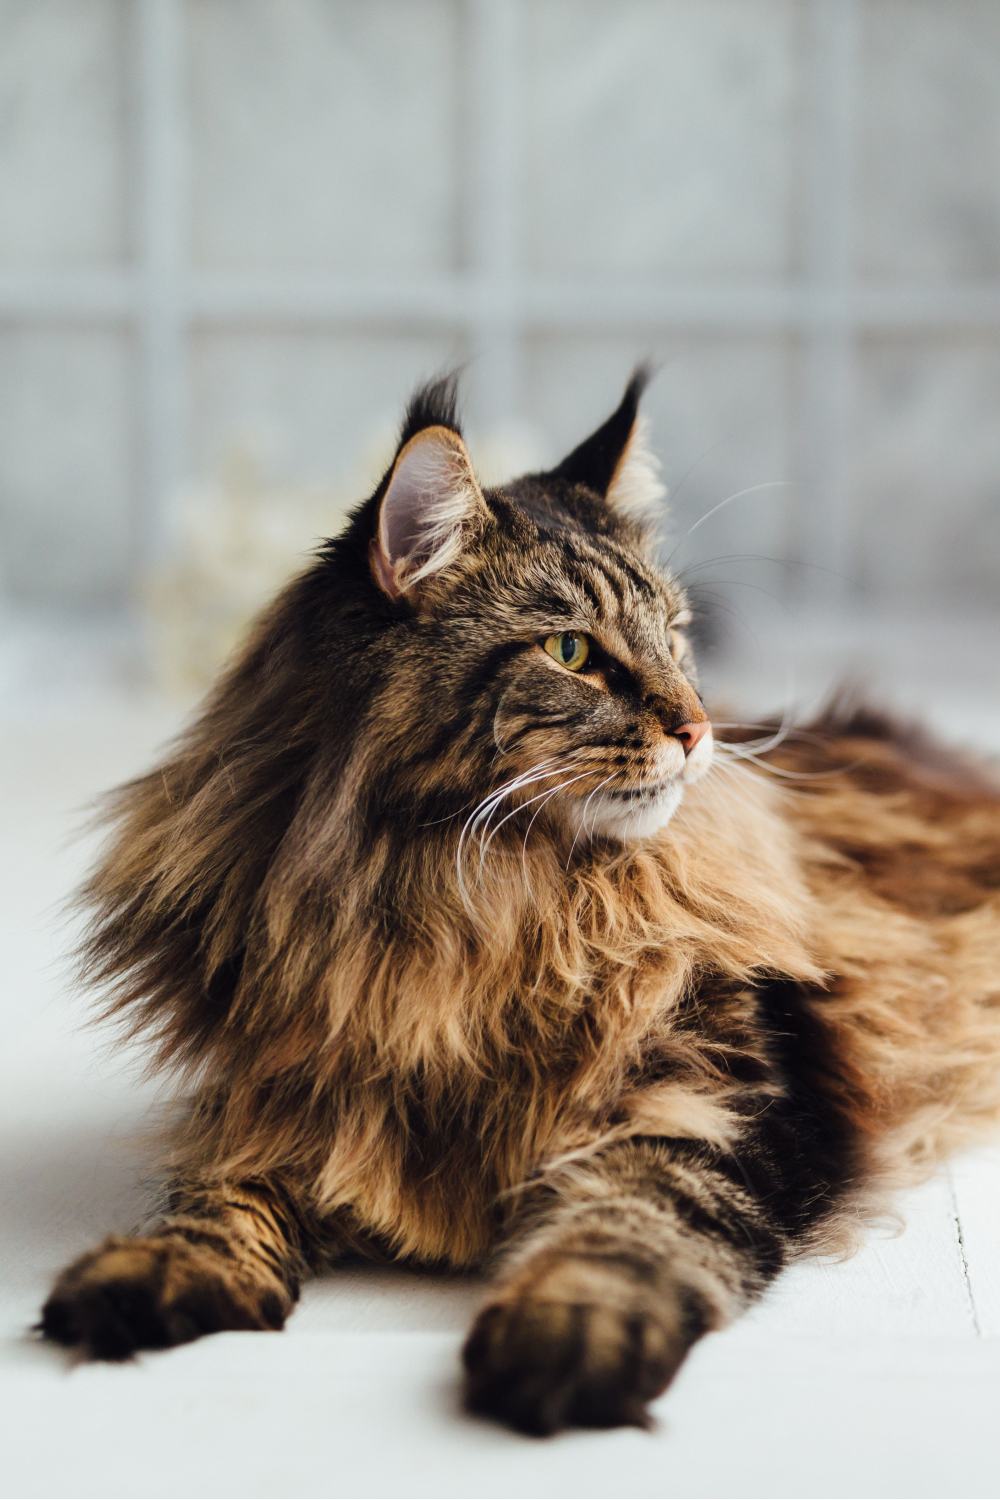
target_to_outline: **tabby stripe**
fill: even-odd
[[[468,739],[477,727],[470,718],[467,710],[460,715],[439,724],[431,741],[401,759],[402,769],[410,770],[424,764],[437,762],[451,748],[463,738]]]
[[[251,1258],[263,1265],[283,1284],[298,1283],[296,1275],[272,1248],[259,1242],[252,1243],[248,1242],[245,1247],[245,1253]]]
[[[236,1259],[241,1246],[234,1242],[233,1237],[217,1231],[172,1222],[163,1226],[161,1232],[164,1238],[179,1238],[190,1244],[214,1250],[229,1259]]]
[[[470,682],[474,684],[475,690],[483,689],[492,682],[502,667],[515,657],[535,648],[533,642],[518,640],[503,643],[494,648],[489,654],[478,671],[470,675]]]
[[[412,752],[401,762],[404,769],[412,769],[423,764],[436,762],[460,740],[468,740],[484,727],[483,718],[492,712],[492,706],[482,707],[478,716],[470,717],[468,707],[459,715],[437,726],[435,733],[430,742]],[[521,640],[499,644],[488,656],[478,672],[469,676],[463,687],[467,699],[476,697],[491,684],[499,672],[509,661],[533,648],[533,643]]]
[[[620,558],[595,550],[588,557],[592,575],[607,582],[614,604],[621,604],[628,591],[627,585],[629,580],[624,568],[620,567]]]
[[[529,723],[518,729],[508,736],[504,745],[504,750],[510,752],[517,744],[531,733],[541,729],[567,726],[579,724],[582,716],[578,713],[569,714],[533,715]],[[527,713],[527,709],[520,712]]]
[[[285,1237],[275,1220],[268,1204],[258,1203],[238,1205],[239,1211],[257,1227],[258,1234],[262,1237],[260,1243],[270,1245],[274,1240],[281,1244],[285,1244]],[[231,1202],[228,1206],[237,1207]]]
[[[552,622],[563,621],[572,616],[578,607],[578,601],[569,597],[542,589],[538,589],[532,593],[532,604],[533,610],[544,616],[549,616]]]
[[[613,584],[606,571],[600,564],[594,554],[580,560],[589,570],[593,595],[597,601],[594,607],[599,613],[612,612],[619,601],[620,591]]]
[[[647,597],[655,596],[656,591],[650,581],[639,572],[628,559],[616,553],[614,560],[623,573],[633,584],[640,593]]]
[[[568,1252],[568,1258],[575,1261],[595,1264],[603,1267],[627,1272],[633,1280],[647,1285],[655,1284],[662,1278],[663,1272],[653,1259],[641,1255],[633,1249],[584,1250],[575,1248]]]
[[[281,1188],[275,1187],[272,1191],[272,1212],[279,1228],[288,1244],[297,1249],[301,1248],[306,1230],[301,1217],[296,1210],[291,1196]]]
[[[672,1209],[694,1232],[711,1239],[721,1239],[742,1256],[749,1258],[763,1274],[773,1276],[784,1265],[786,1254],[781,1238],[751,1210],[741,1213],[707,1205],[696,1197],[670,1173],[670,1180],[660,1185],[658,1195],[665,1206]]]
[[[602,558],[598,565],[610,584],[616,603],[620,606],[627,602],[630,593],[627,576],[616,568],[612,559]]]
[[[601,606],[600,597],[589,578],[585,569],[581,564],[567,568],[569,578],[573,585],[583,593],[592,609],[596,612],[600,612]]]

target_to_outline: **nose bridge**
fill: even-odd
[[[657,716],[666,733],[674,733],[678,727],[706,722],[708,717],[695,691],[676,667],[670,667],[649,675],[644,682],[644,705]]]

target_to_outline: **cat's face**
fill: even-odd
[[[623,509],[624,498],[652,499],[653,473],[634,426],[638,388],[630,387],[622,409],[556,471],[520,480],[493,492],[479,490],[458,431],[439,422],[420,429],[404,443],[382,496],[370,552],[371,575],[396,612],[377,711],[391,739],[413,753],[413,792],[445,806],[451,793],[469,808],[474,830],[491,832],[509,818],[509,831],[524,835],[536,813],[543,828],[554,817],[581,842],[598,835],[624,841],[650,836],[664,826],[713,759],[712,731],[696,688],[685,628],[691,618],[683,591],[657,568],[641,528]],[[407,777],[402,755],[394,757],[394,775]]]
[[[570,529],[538,541],[523,560],[524,580],[519,606],[525,649],[513,658],[493,711],[493,736],[514,776],[526,777],[524,792],[563,818],[582,839],[599,833],[626,840],[656,833],[677,810],[686,788],[705,774],[713,755],[712,732],[693,683],[693,665],[684,629],[691,618],[682,593],[667,582],[641,552],[609,537],[591,540]]]

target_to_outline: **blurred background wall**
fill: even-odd
[[[674,538],[718,502],[745,489],[684,544],[693,579],[735,580],[804,614],[935,618],[977,610],[995,622],[1000,578],[1000,2],[986,0],[0,0],[0,582],[8,640],[42,622],[78,642],[95,621],[175,620],[161,641],[179,653],[198,609],[240,615],[373,483],[413,382],[451,362],[466,361],[468,429],[490,479],[512,466],[556,459],[611,407],[635,358],[649,355],[662,365],[648,402],[674,503]]]

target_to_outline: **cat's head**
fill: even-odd
[[[456,418],[453,383],[442,381],[422,390],[410,405],[394,461],[379,487],[324,555],[350,628],[345,630],[339,714],[353,716],[350,780],[371,813],[425,828],[457,820],[486,835],[509,817],[508,833],[522,837],[536,812],[541,826],[562,825],[584,842],[596,836],[627,842],[662,829],[713,759],[712,731],[696,685],[685,627],[691,618],[683,590],[657,565],[651,527],[642,515],[662,497],[654,462],[645,446],[638,404],[647,377],[641,370],[632,378],[616,411],[555,468],[492,489],[480,487]]]
[[[188,729],[157,767],[113,793],[107,812],[117,831],[81,896],[95,914],[82,954],[91,980],[113,987],[109,1009],[157,1032],[162,1056],[200,1061],[207,1046],[229,1046],[246,1066],[242,1026],[229,1024],[235,1005],[264,1027],[283,992],[300,1031],[277,1036],[282,1065],[312,1048],[306,996],[328,1020],[332,992],[324,980],[332,943],[352,944],[374,919],[385,937],[407,931],[407,954],[446,948],[456,934],[441,919],[464,908],[521,945],[524,933],[508,909],[506,930],[496,924],[504,899],[541,891],[533,875],[559,872],[657,833],[710,763],[714,747],[683,631],[689,614],[682,590],[657,565],[650,534],[634,513],[661,496],[637,420],[644,375],[637,375],[613,415],[556,468],[493,489],[480,487],[457,423],[451,384],[433,384],[411,402],[393,462],[380,485],[264,614]],[[381,940],[362,981],[365,993],[386,994]],[[499,838],[509,858],[485,861],[489,840]],[[479,870],[477,905],[465,850]],[[469,956],[460,942],[451,955],[461,967]],[[433,888],[446,905],[421,899]]]

